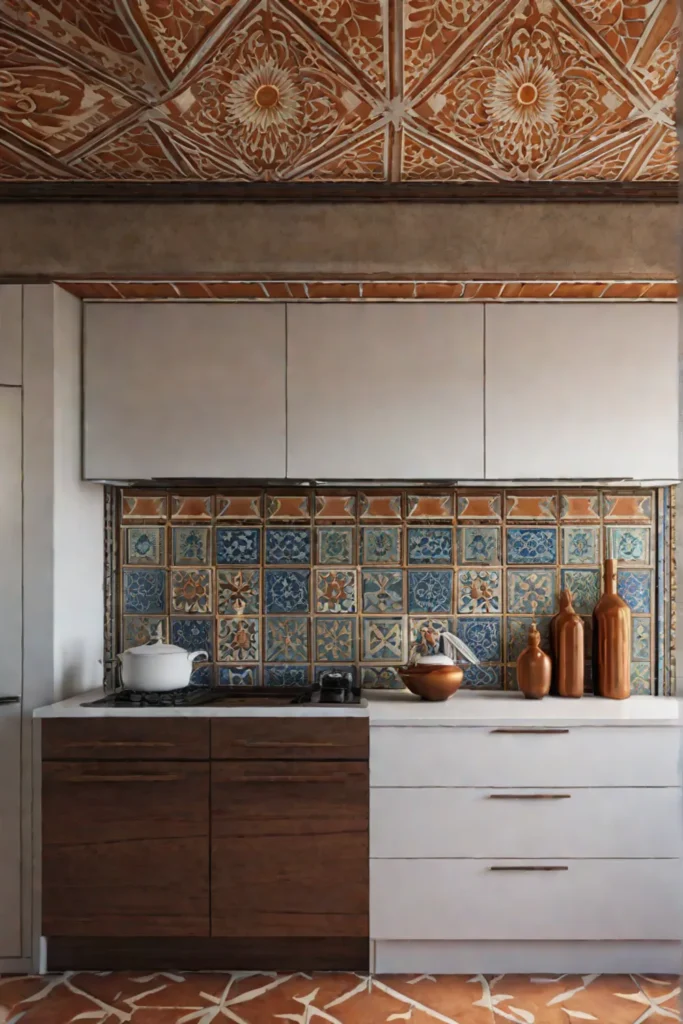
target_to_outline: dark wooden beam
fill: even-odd
[[[309,202],[335,203],[354,202],[448,202],[461,203],[484,202],[575,202],[678,202],[679,183],[672,181],[646,182],[598,181],[464,183],[417,182],[403,183],[342,182],[324,183],[245,183],[184,181],[170,182],[58,181],[14,182],[0,182],[0,202],[137,202],[262,202],[266,203]]]

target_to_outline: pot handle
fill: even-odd
[[[204,650],[199,650],[197,651],[188,653],[188,659],[192,662],[201,655],[204,655],[204,657],[208,662],[209,658],[208,652]]]

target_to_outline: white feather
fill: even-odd
[[[475,666],[481,663],[470,647],[463,641],[455,635],[450,632],[443,632],[441,635],[444,653],[456,662],[458,653],[462,655],[469,662]]]

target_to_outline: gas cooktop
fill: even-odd
[[[219,706],[244,707],[266,706],[273,707],[298,705],[335,707],[341,705],[361,705],[360,690],[353,688],[336,695],[338,699],[330,699],[327,693],[318,685],[310,687],[211,687],[191,685],[182,689],[162,692],[143,692],[124,689],[92,701],[83,702],[81,706],[90,707],[124,707],[128,708],[165,707],[188,707],[215,704]]]

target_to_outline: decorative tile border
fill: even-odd
[[[69,280],[58,282],[64,289],[85,300],[134,301],[203,300],[238,301],[320,301],[373,301],[399,300],[410,301],[473,301],[480,302],[561,300],[566,301],[677,301],[678,283],[670,280],[648,281],[555,281],[489,280],[484,281],[409,279],[294,279],[264,278],[260,279],[202,280],[129,280],[107,281]]]
[[[483,665],[466,673],[465,686],[488,688],[515,687],[515,657],[534,613],[546,633],[562,585],[570,585],[586,625],[587,679],[590,675],[590,615],[601,590],[601,564],[611,546],[619,550],[619,589],[634,613],[633,692],[669,693],[671,688],[673,638],[671,601],[667,590],[673,577],[672,489],[578,488],[423,488],[414,484],[401,489],[297,488],[262,490],[235,487],[106,489],[107,542],[106,655],[108,686],[114,686],[117,651],[148,638],[160,625],[163,636],[189,648],[209,650],[210,664],[197,664],[195,680],[212,685],[310,682],[328,668],[351,668],[368,686],[400,686],[396,673],[414,641],[429,649],[429,627],[454,630],[477,651]]]

